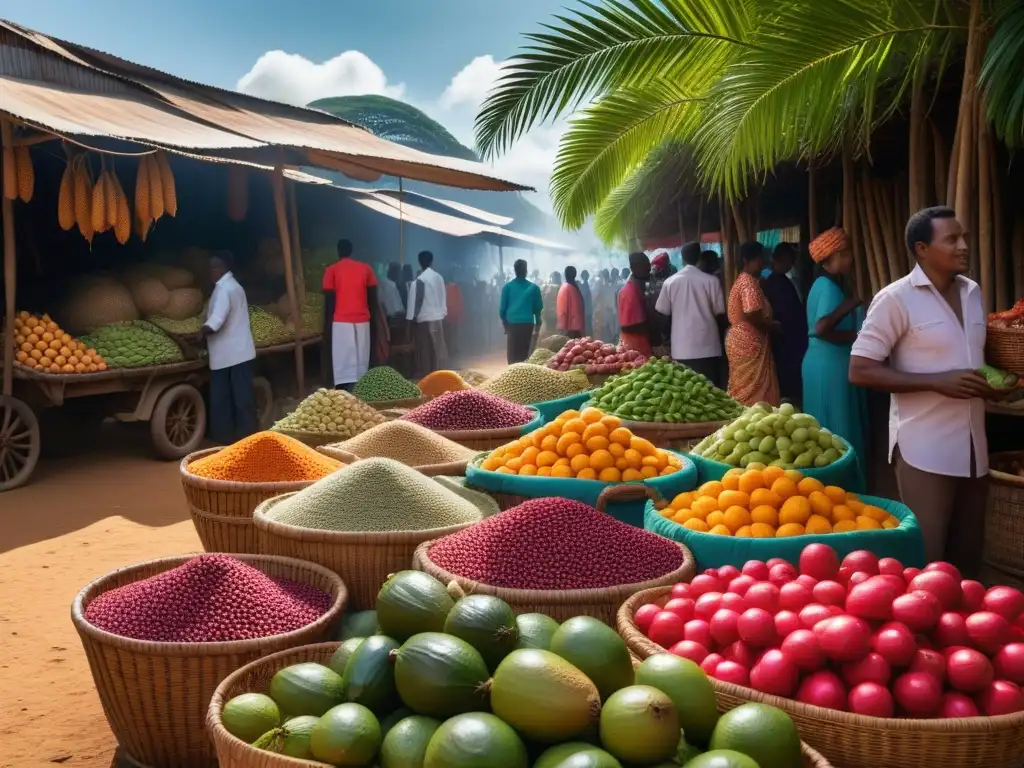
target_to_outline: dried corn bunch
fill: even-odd
[[[91,219],[91,226],[94,233],[99,234],[109,229],[106,212],[107,202],[108,173],[104,168],[101,172],[92,190],[91,205],[90,209]]]
[[[228,189],[227,206],[229,219],[236,222],[242,222],[246,218],[249,200],[248,177],[246,169],[238,166],[230,166],[228,170]]]
[[[24,202],[28,202],[32,199],[35,178],[29,146],[15,146],[14,151],[14,162],[17,180],[18,197]]]
[[[8,147],[4,147],[2,153],[3,193],[4,198],[11,200],[17,199],[18,194],[18,184],[14,153],[12,148]]]
[[[128,240],[130,236],[132,227],[132,218],[127,199],[122,186],[116,175],[112,173],[111,176],[114,186],[115,192],[115,221],[113,226],[116,238],[119,244],[124,245]]]
[[[160,168],[155,155],[147,155],[144,159],[148,164],[149,168],[148,173],[150,204],[150,212],[151,218],[155,221],[164,215],[166,210],[164,201],[162,180],[161,179]]]
[[[161,151],[155,155],[156,165],[159,171],[161,186],[163,205],[165,212],[172,217],[176,216],[177,208],[177,201],[175,183],[173,175],[166,153]]]
[[[147,231],[154,218],[151,212],[151,195],[150,166],[148,162],[148,155],[144,155],[139,160],[135,190],[135,216],[138,224],[144,225]]]
[[[74,198],[75,220],[83,237],[91,244],[92,239],[95,232],[92,221],[93,185],[90,167],[84,154],[76,158],[71,162],[75,165],[74,192]]]
[[[62,229],[69,232],[75,224],[75,172],[73,160],[69,158],[61,180],[58,198],[58,220]]]

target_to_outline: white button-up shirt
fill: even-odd
[[[247,302],[245,291],[229,270],[218,280],[211,295],[205,323],[214,333],[208,337],[209,366],[211,370],[219,370],[255,359],[256,353],[250,327]]]
[[[404,309],[398,287],[395,282],[387,278],[380,281],[379,296],[379,303],[384,310],[386,316],[391,317],[402,314]]]
[[[872,301],[862,328],[852,348],[852,355],[889,363],[897,371],[918,374],[932,374],[979,368],[984,362],[983,354],[986,337],[986,318],[979,285],[962,275],[956,278],[961,300],[963,323],[959,322],[948,302],[942,297],[921,268],[917,266],[911,273],[882,289]],[[891,396],[889,435],[889,459],[897,444],[904,460],[916,469],[947,476],[970,477],[972,444],[977,477],[988,471],[988,452],[985,425],[985,402],[981,399],[953,399],[932,391],[895,394]]]
[[[440,274],[428,267],[411,284],[408,297],[407,319],[419,322],[443,321],[447,315],[445,283]],[[416,313],[417,293],[421,286],[424,288],[423,301],[418,317]]]
[[[671,315],[671,356],[677,360],[691,360],[718,357],[723,354],[716,315],[725,315],[725,308],[723,290],[718,278],[703,272],[693,265],[686,265],[682,270],[665,281],[656,302],[655,308],[660,314]]]

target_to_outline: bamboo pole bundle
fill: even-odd
[[[855,186],[856,182],[854,161],[851,147],[848,141],[844,143],[842,154],[843,180],[842,205],[843,216],[842,225],[850,241],[850,246],[853,254],[857,291],[858,296],[866,298],[870,286],[866,262],[860,243],[859,225],[857,219],[857,207]]]
[[[887,266],[884,252],[885,248],[884,241],[874,204],[873,183],[867,171],[862,176],[860,187],[860,197],[864,214],[864,221],[866,237],[870,242],[870,249],[875,270],[872,280],[873,293],[877,293],[880,289],[892,281],[887,271]]]
[[[935,195],[933,199],[938,203],[945,202],[947,197],[946,185],[948,178],[950,163],[949,152],[944,137],[936,124],[929,119],[929,123],[931,134],[931,146],[933,153]],[[912,208],[911,213],[920,210]]]
[[[981,0],[972,0],[965,68],[958,118],[958,139],[955,151],[957,162],[955,177],[947,187],[947,202],[951,195],[954,201],[953,206],[966,231],[972,233],[972,240],[977,231],[974,213],[974,203],[977,193],[977,155],[974,149],[977,133],[977,108],[976,85],[981,48],[981,32],[979,28]],[[978,249],[971,247],[971,277],[979,279],[980,263]]]
[[[894,184],[876,180],[872,184],[873,198],[875,203],[877,219],[882,239],[890,283],[906,274],[906,260],[900,257],[899,239],[895,232],[895,220],[896,188]]]
[[[996,271],[994,310],[999,311],[1009,308],[1016,299],[1012,295],[1014,268],[1014,256],[1007,247],[1007,234],[1002,195],[1002,177],[999,172],[998,149],[993,141],[989,155],[990,167],[990,177],[992,181],[992,216],[994,235],[994,255]]]
[[[994,249],[993,214],[993,185],[995,181],[991,175],[992,138],[984,111],[984,102],[980,97],[975,101],[978,137],[977,152],[978,186],[976,198],[978,207],[977,214],[978,261],[980,262],[980,282],[984,304],[987,312],[993,311],[996,307],[996,267]]]
[[[915,74],[910,107],[909,144],[909,184],[908,197],[909,207],[915,211],[925,207],[929,196],[927,192],[928,174],[927,161],[927,139],[924,88],[926,67],[919,67]]]

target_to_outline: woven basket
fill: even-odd
[[[137,762],[157,768],[193,768],[218,764],[204,727],[207,706],[218,684],[232,671],[267,654],[327,639],[347,604],[348,593],[344,582],[335,574],[318,565],[289,558],[236,554],[237,558],[271,576],[309,584],[331,594],[333,603],[327,612],[314,623],[293,632],[253,640],[201,643],[163,643],[125,638],[98,629],[84,619],[85,609],[94,598],[112,589],[167,571],[188,561],[192,554],[149,561],[116,570],[83,587],[72,604],[72,619],[79,633],[107,721],[124,752]]]
[[[724,712],[751,701],[760,702],[782,709],[794,720],[804,741],[827,756],[835,768],[925,768],[930,765],[963,768],[1020,768],[1024,749],[1024,712],[996,717],[924,720],[868,717],[809,705],[712,679],[716,694],[719,710]],[[636,609],[647,603],[656,602],[663,605],[670,593],[671,588],[661,587],[637,593],[623,603],[616,618],[616,627],[633,656],[641,660],[666,650],[649,639],[637,628],[633,618]]]
[[[252,524],[252,513],[259,504],[274,496],[303,489],[316,481],[261,483],[247,483],[204,478],[189,472],[188,467],[193,462],[217,452],[222,448],[211,448],[189,454],[180,463],[179,474],[194,525],[206,552],[243,553],[256,554],[256,534]]]
[[[543,424],[543,418],[535,407],[529,406],[524,406],[531,410],[534,416],[533,420],[522,426],[498,429],[478,430],[462,430],[452,431],[432,430],[437,434],[471,449],[481,451],[490,451],[508,443],[535,429],[540,428]]]
[[[460,461],[412,466],[411,468],[429,477],[444,476],[460,477],[465,475],[469,459]],[[361,458],[350,452],[328,446],[323,446],[317,449],[322,454],[348,464],[361,460]]]
[[[984,559],[987,564],[1000,571],[1006,571],[1010,574],[1019,574],[1019,578],[1024,578],[1024,479],[994,468],[1013,460],[1024,461],[1024,452],[995,453],[990,458],[989,484],[985,522],[985,534]]]
[[[427,402],[432,398],[425,396],[418,397],[374,402],[366,402],[377,411],[384,411],[394,409],[412,409]]]
[[[378,591],[389,574],[407,569],[417,547],[424,542],[456,532],[473,524],[467,523],[441,528],[417,531],[379,532],[358,532],[328,531],[298,527],[274,521],[268,515],[273,506],[292,494],[287,494],[262,503],[253,514],[260,552],[303,559],[329,569],[343,578],[348,588],[352,611],[365,610],[374,608]],[[495,514],[500,510],[486,494],[475,493],[480,506],[493,508],[490,513]]]
[[[985,361],[995,367],[1024,377],[1024,330],[1011,328],[998,328],[990,326],[987,329],[985,353]]]
[[[686,446],[692,440],[699,440],[712,434],[730,421],[717,421],[673,424],[652,422],[633,421],[622,419],[622,426],[628,429],[638,436],[646,439],[661,448],[673,448],[679,446]]]
[[[296,439],[308,446],[315,448],[332,443],[342,442],[350,438],[350,435],[346,435],[326,433],[318,433],[278,428],[272,428],[272,430],[279,433]]]

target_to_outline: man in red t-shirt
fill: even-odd
[[[353,245],[348,239],[340,239],[337,244],[338,261],[324,270],[323,289],[325,298],[324,333],[324,370],[333,372],[331,380],[336,388],[349,389],[368,370],[375,332],[373,319],[379,311],[377,296],[377,279],[371,267],[352,258]]]

